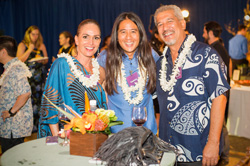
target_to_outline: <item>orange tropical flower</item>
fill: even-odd
[[[64,126],[64,130],[68,130],[73,129],[71,130],[80,132],[79,131],[83,134],[84,134],[87,132],[93,132],[106,131],[106,128],[109,127],[110,123],[117,119],[117,118],[114,113],[110,110],[102,110],[101,108],[101,110],[94,112],[90,111],[87,113],[83,113],[82,117],[76,117],[72,118],[70,122],[66,122],[68,123]],[[123,124],[122,122],[118,122],[117,124]]]

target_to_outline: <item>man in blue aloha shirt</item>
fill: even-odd
[[[182,16],[180,8],[174,5],[166,5],[157,9],[155,13],[155,22],[160,36],[164,41],[168,47],[164,48],[163,56],[157,61],[157,85],[156,89],[160,108],[160,114],[159,137],[164,140],[170,143],[178,148],[177,163],[178,166],[187,165],[202,166],[200,165],[212,166],[216,165],[218,161],[219,153],[222,147],[220,145],[222,128],[225,110],[225,106],[227,101],[224,93],[230,89],[226,79],[226,68],[224,63],[221,59],[217,52],[208,45],[196,41],[195,36],[185,34],[186,23]]]
[[[33,113],[30,96],[31,96],[31,88],[28,81],[27,77],[31,77],[32,75],[27,66],[16,58],[17,45],[16,41],[12,37],[6,36],[0,36],[0,63],[4,64],[4,72],[0,78],[0,137],[2,152],[3,153],[12,147],[16,145],[24,142],[24,138],[31,135],[32,130],[33,126]]]

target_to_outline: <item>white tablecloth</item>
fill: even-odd
[[[89,163],[90,157],[77,156],[69,154],[69,146],[63,147],[58,144],[54,145],[46,145],[45,142],[45,138],[35,140],[31,141],[20,144],[8,150],[2,155],[1,159],[1,163],[0,165],[5,166],[60,166],[72,166],[76,165],[83,166],[94,166],[97,164],[91,164]],[[175,163],[175,154],[173,153],[165,153],[163,158],[162,161],[162,166],[173,166]]]
[[[240,87],[232,88],[230,91],[229,110],[228,120],[227,124],[228,130],[230,135],[234,135],[243,137],[250,138],[250,87],[242,86]]]

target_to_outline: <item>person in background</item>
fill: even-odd
[[[150,42],[152,47],[158,54],[159,55],[161,56],[163,52],[165,45],[164,41],[160,38],[156,25],[152,30],[151,38]]]
[[[59,58],[56,59],[52,65],[46,82],[45,89],[43,94],[52,101],[59,107],[63,105],[64,103],[69,106],[74,110],[81,115],[85,112],[85,93],[86,91],[90,101],[91,100],[97,100],[97,108],[102,108],[107,109],[105,92],[101,85],[105,77],[105,73],[104,69],[100,67],[96,59],[91,57],[97,52],[101,41],[101,33],[99,24],[94,20],[88,19],[83,21],[79,24],[75,38],[77,53],[74,57],[66,53],[59,54]],[[50,135],[57,136],[59,131],[59,127],[58,122],[59,122],[57,109],[55,108],[43,97],[42,100],[42,104],[40,112],[39,128],[38,135],[39,138],[48,136]]]
[[[110,35],[109,35],[105,37],[104,40],[102,47],[100,50],[100,52],[101,52],[106,49],[107,49],[110,43],[111,37]]]
[[[223,60],[225,64],[223,69],[225,70],[227,80],[228,84],[230,84],[230,80],[229,71],[230,71],[229,66],[232,66],[230,65],[229,65],[231,61],[227,51],[223,45],[223,41],[219,41],[223,39],[220,38],[220,36],[222,32],[222,28],[217,22],[213,21],[210,21],[204,24],[203,33],[203,38],[204,38],[206,43],[207,43],[215,49],[219,54]],[[228,113],[228,103],[230,102],[227,102],[225,112],[225,120],[223,126],[223,130],[222,128],[223,134],[224,144],[222,152],[220,156],[220,160],[219,161],[218,166],[227,165],[229,162],[229,140],[228,131],[226,127],[226,121]],[[229,101],[229,93],[227,93],[227,101]]]
[[[232,71],[231,71],[232,73],[234,69],[237,69],[237,66],[246,64],[244,65],[248,66],[248,62],[246,58],[248,51],[248,49],[247,38],[245,37],[247,32],[247,27],[244,25],[239,25],[238,28],[237,34],[232,38],[229,41],[229,56],[231,57],[232,61]]]
[[[24,138],[31,135],[33,126],[33,113],[30,96],[31,96],[31,89],[27,77],[31,77],[31,73],[26,65],[22,62],[16,58],[17,44],[14,38],[7,36],[0,36],[0,63],[4,64],[5,72],[1,75],[0,80],[0,135],[1,148],[3,153],[12,147],[19,144],[24,142]]]
[[[151,42],[151,46],[154,50],[155,51],[161,56],[164,48],[165,47],[165,43],[164,42],[160,37],[156,26],[152,29],[151,39],[150,44]],[[153,97],[153,101],[155,113],[157,125],[158,129],[160,116],[159,110],[159,106],[157,96],[155,92],[154,91]]]
[[[42,60],[38,60],[43,57],[48,58],[47,51],[44,43],[43,42],[43,38],[38,27],[34,25],[33,25],[29,27],[28,28],[25,32],[24,38],[21,43],[19,43],[17,51],[17,57],[29,67],[31,72],[32,72],[32,77],[28,79],[31,86],[32,95],[31,96],[33,109],[34,119],[34,127],[33,132],[36,132],[39,118],[38,112],[39,112],[41,104],[41,99],[43,91],[43,89],[46,77],[46,64],[48,63],[48,59]]]
[[[105,88],[108,98],[108,108],[114,110],[119,120],[123,121],[124,125],[115,126],[111,127],[111,132],[116,133],[127,127],[135,126],[131,117],[133,106],[145,106],[147,110],[147,120],[144,125],[146,127],[156,134],[157,130],[156,120],[154,114],[153,102],[151,93],[154,92],[156,79],[155,64],[159,57],[155,51],[150,47],[143,24],[139,17],[134,12],[124,12],[117,17],[113,26],[111,37],[111,41],[107,51],[103,51],[98,58],[99,65],[106,69],[105,70],[106,75],[105,84]]]
[[[75,56],[77,54],[76,51],[74,39],[70,32],[66,31],[64,31],[60,33],[59,38],[59,42],[60,46],[63,46],[59,49],[58,54],[63,53],[67,53],[72,56]],[[52,58],[52,62],[54,62],[56,58],[53,56]]]
[[[166,5],[158,8],[155,13],[154,18],[160,36],[167,46],[164,50],[162,55],[156,64],[157,68],[156,90],[160,109],[160,114],[159,137],[165,141],[175,146],[180,151],[176,158],[178,166],[190,165],[197,166],[214,166],[218,163],[219,153],[222,149],[221,138],[224,115],[227,99],[224,94],[228,91],[230,87],[225,77],[226,73],[223,69],[223,61],[215,50],[208,45],[197,41],[194,35],[185,35],[186,23],[181,12],[180,8],[174,5]]]

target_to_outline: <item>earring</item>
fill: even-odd
[[[100,54],[99,49],[98,47],[97,56],[97,58]]]

